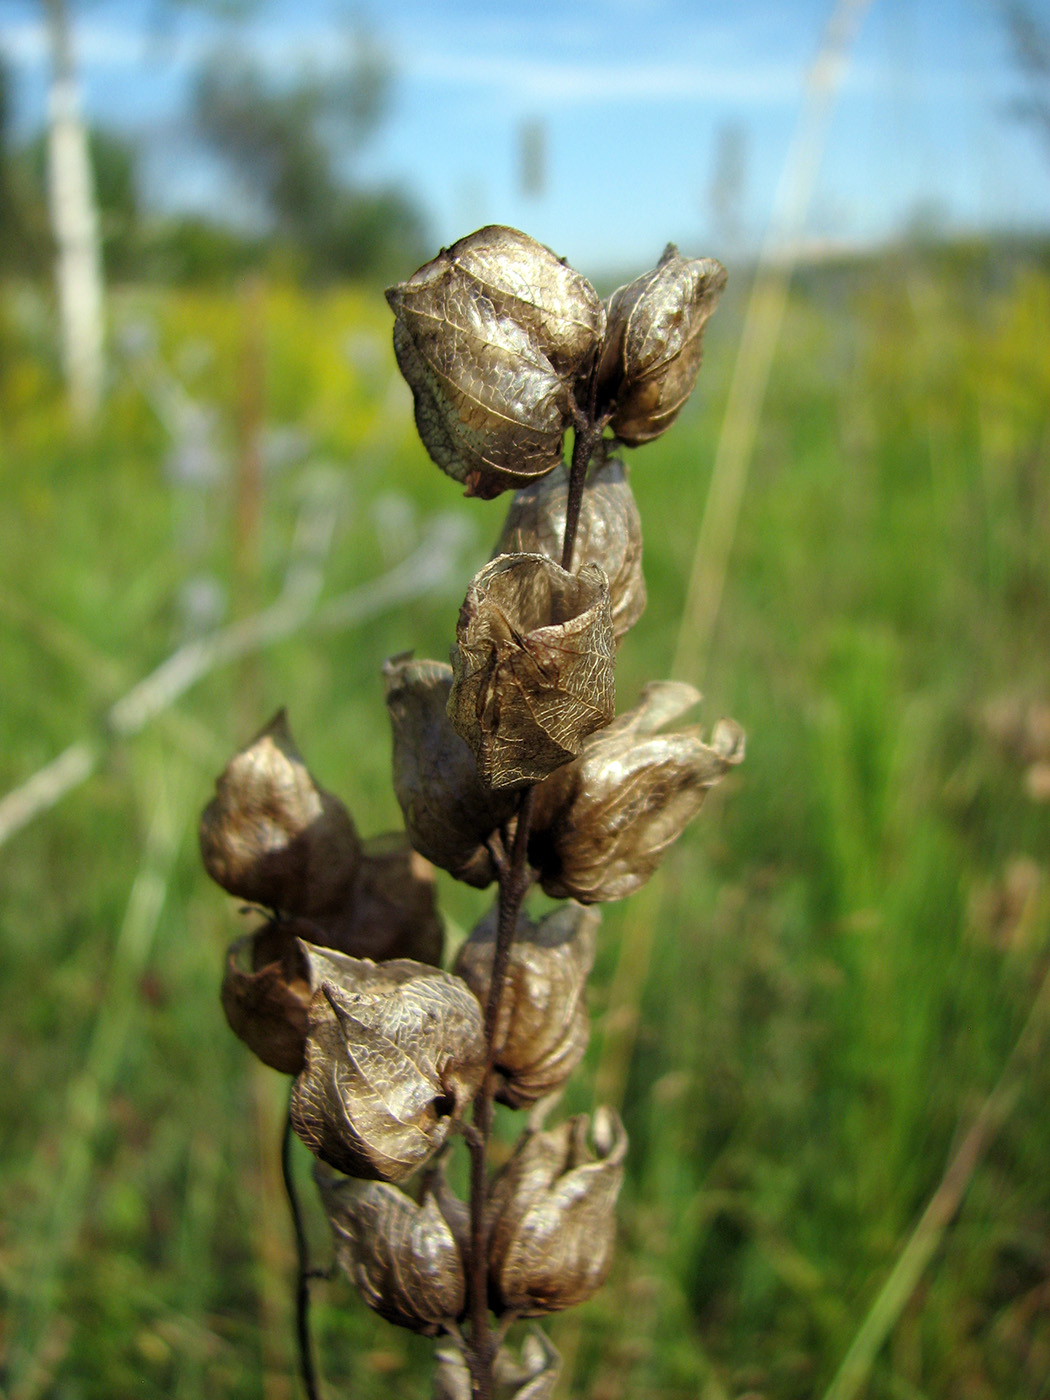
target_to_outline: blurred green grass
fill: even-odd
[[[551,1323],[581,1396],[801,1400],[824,1394],[954,1151],[1006,1063],[1050,962],[1050,808],[1025,793],[1023,760],[985,722],[987,707],[1050,701],[1050,262],[974,248],[905,253],[808,273],[794,286],[706,674],[705,723],[730,713],[749,731],[748,762],[715,794],[639,903],[607,907],[592,994],[594,1042],[567,1107],[590,1107],[594,1070],[629,1043],[623,1108],[632,1142],[618,1259],[611,1282],[585,1310]],[[395,379],[381,297],[267,287],[264,298],[266,420],[304,438],[266,473],[256,566],[238,578],[229,484],[178,478],[157,387],[172,384],[213,413],[217,452],[235,458],[247,311],[237,296],[125,291],[115,301],[116,371],[104,419],[88,441],[67,433],[45,318],[27,293],[9,297],[0,316],[0,675],[0,794],[15,787],[74,740],[97,734],[106,756],[90,779],[0,847],[0,947],[4,983],[0,1261],[8,1393],[85,1400],[128,1394],[242,1397],[294,1395],[289,1234],[275,1163],[285,1084],[253,1062],[224,1026],[217,991],[223,949],[244,920],[199,869],[194,825],[224,759],[283,702],[313,771],[348,802],[366,835],[398,824],[378,667],[397,650],[444,656],[459,602],[455,588],[434,590],[345,632],[301,634],[207,677],[131,741],[103,742],[105,709],[184,640],[194,621],[179,601],[186,578],[203,577],[242,610],[265,606],[281,591],[305,487],[323,461],[339,471],[323,597],[333,597],[391,568],[438,511],[464,515],[474,533],[458,564],[463,587],[498,532],[504,504],[463,502],[415,441],[407,390]],[[950,1227],[865,1380],[869,1400],[1032,1400],[1050,1394],[1050,1072],[1043,1042]],[[746,292],[734,287],[713,325],[696,400],[668,436],[629,457],[645,530],[650,607],[618,657],[620,706],[671,665]],[[375,1320],[340,1281],[318,1285],[316,1319],[328,1395],[427,1396],[430,1346]],[[614,981],[621,944],[644,928],[653,941],[647,977]],[[468,928],[486,899],[441,877],[441,898],[453,928]]]

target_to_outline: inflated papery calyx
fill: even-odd
[[[230,1027],[266,1065],[285,1073],[297,1074],[302,1070],[310,1000],[317,988],[310,983],[310,967],[300,947],[300,941],[360,958],[407,959],[437,965],[442,957],[444,932],[436,911],[433,868],[412,849],[403,833],[391,833],[364,841],[355,879],[345,903],[333,914],[269,921],[251,933],[235,940],[228,949],[221,992],[222,1003]]]
[[[615,292],[609,301],[607,333],[598,368],[598,400],[600,408],[611,415],[610,426],[618,438],[630,445],[638,445],[659,436],[671,425],[692,392],[701,366],[703,331],[718,302],[727,280],[724,266],[712,259],[684,259],[670,243],[655,268]]]
[[[537,1329],[527,1335],[521,1346],[520,1360],[515,1360],[506,1346],[501,1348],[494,1363],[494,1384],[493,1400],[552,1400],[561,1367],[560,1356],[543,1332]],[[435,1400],[471,1400],[472,1392],[470,1370],[460,1351],[452,1346],[444,1346],[435,1353],[437,1368],[435,1383]]]
[[[607,577],[610,590],[611,618],[614,636],[619,639],[640,617],[646,605],[646,589],[642,569],[642,539],[641,520],[623,462],[610,458],[591,467],[582,501],[573,557],[575,567],[590,563],[600,564]],[[568,500],[568,472],[563,465],[541,480],[519,490],[513,499],[494,555],[517,553],[540,553],[557,562],[561,561]]]
[[[536,782],[575,757],[585,736],[608,723],[614,708],[614,651],[608,583],[600,567],[589,563],[572,575],[541,554],[499,555],[474,577],[460,612],[453,654],[453,683],[448,704],[448,718],[474,754],[480,778],[495,789],[514,788]]]
[[[466,1285],[461,1254],[433,1195],[425,1190],[420,1205],[398,1187],[383,1182],[355,1180],[319,1170],[316,1175],[333,1234],[337,1261],[358,1288],[366,1303],[390,1322],[428,1336],[435,1336],[445,1325],[462,1317],[466,1302]]]
[[[444,1143],[454,1119],[459,1118],[479,1086],[486,1063],[481,1008],[460,978],[405,959],[379,964],[307,948],[308,957],[337,962],[338,981],[322,972],[311,979],[320,985],[311,1002],[304,1068],[293,1089],[291,1116],[296,1133],[321,1160],[350,1176],[391,1181],[403,1181]]]
[[[508,791],[498,792],[480,779],[473,754],[453,727],[447,713],[453,673],[450,665],[398,656],[383,666],[387,706],[393,731],[393,782],[409,839],[417,852],[464,882],[482,888],[494,881],[496,874],[486,842],[514,812],[517,799]]]
[[[262,906],[291,914],[311,916],[329,913],[341,905],[354,881],[362,852],[351,817],[338,798],[319,787],[307,769],[288,728],[284,709],[243,749],[237,753],[216,782],[216,796],[203,813],[200,826],[201,853],[209,875],[229,893]]]
[[[446,473],[467,486],[467,494],[490,498],[553,469],[561,460],[563,435],[573,421],[573,385],[593,360],[605,329],[605,309],[590,284],[542,245],[516,230],[492,225],[463,238],[385,294],[395,316],[394,347],[398,365],[413,394],[417,429],[430,456]]]
[[[584,1055],[589,1037],[589,1021],[586,1004],[586,982],[594,961],[596,932],[600,919],[596,911],[571,903],[549,914],[537,924],[520,915],[510,952],[494,1039],[497,1100],[521,1109],[563,1086]],[[494,909],[481,921],[459,951],[454,970],[470,987],[483,1007],[488,1003],[499,909]]]
[[[611,1110],[600,1108],[593,1115],[593,1153],[587,1146],[589,1122],[583,1114],[553,1129],[527,1133],[493,1184],[489,1205],[490,1220],[489,1255],[493,1310],[535,1316],[575,1306],[590,1297],[604,1281],[611,1263],[615,1236],[615,1203],[622,1182],[627,1140],[621,1121]]]
[[[700,693],[685,683],[667,681],[647,685],[637,706],[585,742],[579,759],[537,788],[530,859],[539,869],[544,891],[557,898],[573,898],[585,904],[624,898],[647,881],[670,846],[701,807],[709,789],[744,758],[744,733],[732,720],[719,720],[708,743],[695,727],[664,734],[655,731],[700,701]]]

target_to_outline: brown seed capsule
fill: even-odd
[[[333,1234],[337,1261],[358,1288],[367,1304],[390,1322],[428,1336],[436,1336],[444,1325],[461,1317],[466,1303],[466,1286],[462,1259],[452,1234],[433,1196],[426,1192],[420,1205],[396,1187],[382,1182],[353,1180],[318,1170],[316,1175]]]
[[[217,794],[202,816],[200,830],[202,856],[209,875],[229,893],[271,909],[309,916],[328,913],[343,904],[356,876],[361,850],[351,817],[339,799],[319,787],[307,769],[288,728],[286,714],[282,709],[247,747],[234,756],[216,783]]]
[[[462,980],[407,959],[378,964],[308,949],[307,954],[337,960],[343,971],[338,984],[324,976],[312,1001],[304,1069],[294,1086],[291,1112],[294,1129],[314,1154],[349,1176],[392,1181],[405,1180],[443,1144],[452,1124],[475,1094],[484,1072],[485,1052],[481,1008]]]
[[[646,603],[646,591],[642,568],[642,537],[640,516],[622,462],[612,459],[591,467],[583,497],[574,553],[574,564],[598,563],[609,580],[613,634],[618,639],[640,618]],[[516,492],[494,554],[537,553],[557,562],[561,561],[568,496],[568,474],[563,465],[542,479]]]
[[[608,584],[600,567],[589,563],[572,575],[542,555],[517,554],[497,557],[474,577],[460,612],[453,661],[454,678],[448,705],[449,720],[474,753],[481,779],[496,789],[520,787],[538,781],[577,755],[582,738],[609,722],[614,707],[613,644]]]
[[[517,800],[509,793],[498,793],[480,780],[473,754],[453,727],[446,711],[452,684],[452,668],[446,664],[401,657],[386,662],[383,668],[387,704],[393,730],[393,771],[395,792],[402,810],[409,839],[420,854],[465,882],[483,889],[496,875],[485,841],[513,814]]]
[[[608,327],[598,369],[598,404],[611,411],[611,429],[625,444],[638,445],[659,436],[671,425],[694,388],[701,363],[703,332],[726,284],[726,271],[715,259],[684,260],[670,243],[656,268],[616,291],[609,302]]]
[[[418,433],[434,461],[450,475],[466,485],[468,494],[490,498],[553,469],[561,460],[563,436],[573,418],[572,389],[574,381],[593,356],[604,332],[604,309],[590,285],[541,245],[514,230],[491,226],[462,239],[386,294],[395,315],[394,346],[399,367],[413,393]]]
[[[406,959],[438,965],[442,958],[444,931],[436,909],[434,869],[411,847],[405,832],[391,832],[367,839],[362,846],[362,856],[356,880],[346,904],[336,915],[316,920],[313,932],[304,936],[317,945],[336,948],[355,957],[383,960]]]
[[[596,930],[600,920],[596,912],[571,903],[546,916],[537,926],[521,915],[510,953],[494,1041],[498,1099],[514,1108],[525,1108],[564,1085],[584,1054],[590,1033],[584,988],[594,960]],[[458,953],[454,971],[467,983],[483,1007],[487,1004],[495,946],[497,913],[495,909],[480,922]]]
[[[587,1149],[588,1121],[581,1115],[551,1130],[526,1134],[494,1183],[489,1204],[489,1257],[493,1310],[534,1316],[571,1307],[588,1299],[604,1281],[611,1263],[615,1234],[615,1203],[622,1182],[627,1140],[621,1121],[611,1110],[599,1108],[593,1116],[594,1156]]]
[[[586,904],[623,898],[648,880],[669,847],[700,808],[708,790],[744,757],[744,734],[734,722],[724,719],[717,724],[710,744],[704,742],[697,727],[661,736],[654,731],[700,701],[699,692],[682,682],[655,682],[646,687],[639,705],[585,742],[579,760],[537,790],[534,812],[536,830],[529,856],[540,869],[543,889],[555,898],[572,898]]]
[[[526,1336],[522,1345],[520,1362],[515,1361],[506,1346],[501,1347],[494,1364],[495,1391],[493,1400],[552,1400],[561,1367],[561,1358],[545,1334],[537,1329]],[[437,1369],[435,1385],[435,1400],[471,1400],[472,1392],[470,1371],[460,1351],[452,1347],[443,1347],[436,1352]]]
[[[311,993],[309,968],[297,939],[308,935],[309,923],[274,921],[237,940],[229,947],[221,992],[222,1004],[230,1027],[264,1063],[280,1072],[295,1075],[302,1069]]]

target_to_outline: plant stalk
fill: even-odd
[[[522,902],[529,885],[527,852],[534,788],[528,787],[522,795],[510,860],[499,869],[499,901],[497,934],[484,1021],[486,1048],[486,1071],[474,1101],[472,1130],[467,1136],[471,1160],[470,1183],[471,1252],[469,1286],[471,1327],[470,1342],[466,1358],[472,1377],[472,1400],[493,1400],[493,1365],[498,1347],[493,1341],[488,1311],[488,1241],[485,1217],[488,1189],[487,1154],[493,1119],[495,1038],[508,964]]]
[[[309,1320],[311,1272],[309,1268],[308,1247],[292,1169],[291,1154],[292,1135],[291,1116],[291,1101],[282,1134],[281,1155],[282,1174],[294,1230],[297,1264],[296,1305],[296,1331],[300,1374],[307,1400],[319,1400],[320,1395],[311,1350]]]

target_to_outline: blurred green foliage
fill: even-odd
[[[706,676],[705,723],[730,713],[749,731],[748,762],[718,791],[643,896],[606,909],[592,994],[594,1042],[566,1109],[586,1108],[638,1011],[623,1097],[631,1148],[615,1274],[592,1304],[551,1324],[581,1397],[804,1400],[823,1395],[965,1130],[1001,1073],[1050,963],[1050,804],[1033,801],[1009,726],[988,718],[1050,702],[1050,360],[1050,277],[1045,250],[967,249],[900,252],[805,274],[792,294]],[[9,1394],[90,1400],[150,1392],[191,1399],[293,1395],[289,1231],[275,1163],[286,1086],[227,1032],[217,995],[223,949],[246,920],[198,868],[195,820],[226,757],[282,703],[315,774],[348,802],[366,835],[397,824],[378,667],[394,651],[444,656],[460,596],[435,590],[346,632],[304,633],[207,677],[132,741],[109,743],[93,777],[0,848],[4,1150],[0,1267]],[[388,316],[378,295],[269,282],[263,295],[264,507],[249,575],[237,576],[234,485],[252,299],[203,290],[121,292],[113,302],[112,385],[97,433],[77,441],[66,427],[47,305],[23,286],[0,301],[0,669],[0,792],[16,787],[73,741],[96,735],[106,707],[206,621],[186,581],[210,582],[214,607],[262,608],[281,590],[303,496],[322,462],[337,468],[324,597],[367,583],[404,556],[434,513],[454,510],[474,524],[461,587],[496,537],[505,502],[464,502],[422,453],[388,344]],[[1050,1374],[1050,1069],[1044,1041],[945,1238],[866,1379],[868,1400],[1038,1400]],[[672,433],[634,456],[633,482],[644,522],[650,607],[617,659],[620,707],[670,665],[746,294],[739,277],[713,324],[696,399]],[[326,1394],[428,1396],[430,1346],[378,1321],[340,1281],[315,1286]],[[484,910],[486,896],[440,879],[454,934]],[[174,451],[192,418],[171,404],[207,409],[212,458]],[[627,971],[645,934],[653,940],[647,976]],[[321,1262],[328,1246],[315,1213],[310,1230]]]

